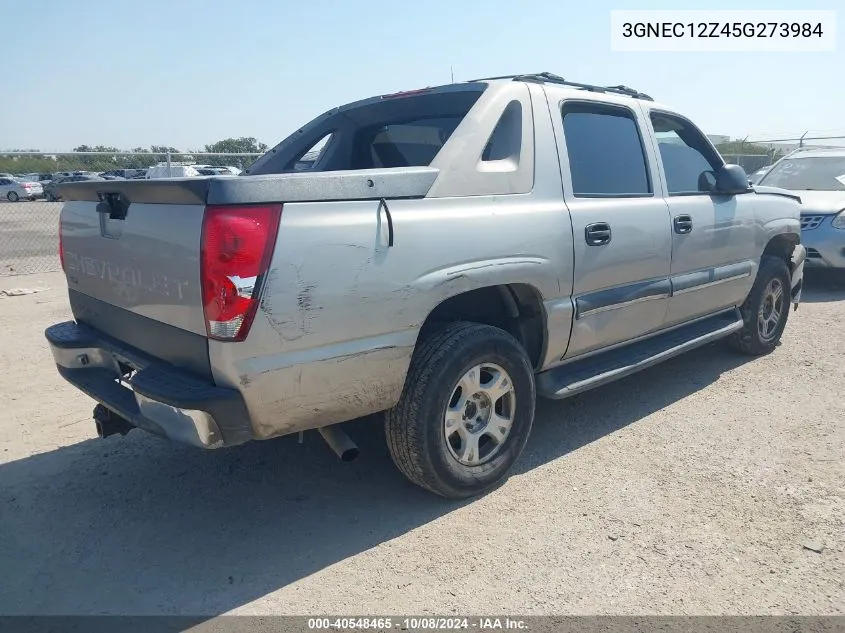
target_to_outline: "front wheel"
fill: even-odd
[[[486,325],[461,322],[445,325],[417,345],[411,364],[403,393],[398,404],[386,414],[385,426],[388,445],[394,464],[414,483],[446,498],[467,498],[488,490],[504,479],[524,448],[533,422],[536,396],[533,369],[524,349],[514,337],[501,329]]]
[[[16,192],[12,191],[11,191],[7,193],[7,198],[9,202],[16,202],[19,200],[19,196]]]
[[[751,291],[740,309],[744,324],[742,329],[737,332],[729,339],[733,348],[745,354],[756,356],[771,352],[778,345],[787,322],[789,314],[791,286],[791,274],[786,264],[782,259],[772,256],[763,256]]]

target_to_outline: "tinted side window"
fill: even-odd
[[[721,162],[704,136],[694,126],[680,118],[658,113],[651,113],[651,118],[667,183],[669,195],[709,193],[715,174]],[[708,179],[705,175],[709,172],[712,177]]]
[[[579,104],[565,104],[562,111],[564,132],[574,195],[584,197],[623,197],[651,195],[652,191],[642,140],[634,115],[625,108],[595,104]]]
[[[522,109],[519,101],[511,101],[505,109],[492,133],[482,154],[482,161],[486,162],[510,159],[518,160],[521,149],[522,137]]]

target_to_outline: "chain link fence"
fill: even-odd
[[[826,131],[806,131],[799,136],[786,136],[774,138],[752,139],[746,139],[731,141],[716,145],[726,162],[740,165],[749,175],[762,168],[770,166],[782,158],[797,150],[819,148],[845,148],[845,134],[840,131],[836,132]]]
[[[0,203],[0,276],[56,271],[60,269],[58,254],[58,220],[61,207],[61,202],[25,201],[10,203],[4,197]]]
[[[773,164],[773,156],[770,154],[723,154],[722,156],[727,163],[741,166],[747,174],[751,174],[760,169]]]
[[[144,178],[149,168],[155,168],[157,176],[179,176],[184,172],[181,167],[190,166],[201,175],[211,175],[215,173],[235,173],[251,164],[260,153],[220,153],[198,152],[191,153],[161,152],[96,152],[92,151],[55,154],[28,152],[0,153],[0,276],[53,272],[61,270],[58,252],[58,222],[63,201],[54,198],[57,193],[53,184],[64,178]],[[45,194],[28,200],[29,193],[17,181],[39,181]]]

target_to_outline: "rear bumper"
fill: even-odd
[[[237,390],[219,387],[188,372],[139,352],[92,328],[70,321],[51,326],[45,333],[58,370],[62,377],[111,411],[128,421],[133,426],[178,442],[209,449],[240,444],[254,438],[245,402]],[[126,378],[127,371],[132,371],[131,377]]]

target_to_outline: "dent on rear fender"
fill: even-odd
[[[295,281],[295,300],[294,304],[280,300],[289,293],[281,294],[281,289],[279,282],[282,276],[279,267],[274,267],[268,272],[264,290],[259,309],[266,318],[270,327],[282,340],[292,342],[312,332],[312,313],[323,308],[314,304],[312,294],[316,284],[306,284],[303,278],[301,266],[289,265]]]
[[[362,282],[360,278],[363,268],[373,264],[369,258],[354,272],[347,288],[332,288],[330,283],[317,279],[318,275],[309,275],[304,265],[285,261],[269,271],[260,309],[272,330],[284,341],[294,343],[299,347],[305,344],[304,338],[315,336],[314,346],[326,342],[329,337],[343,331],[349,338],[421,327],[430,312],[448,298],[480,287],[510,282],[501,280],[503,274],[520,281],[526,277],[518,271],[541,264],[544,260],[523,257],[504,260],[476,262],[432,271],[409,283],[394,284],[391,288]]]
[[[501,265],[481,266],[476,263],[461,270],[442,270],[427,276],[424,286],[398,285],[382,295],[368,297],[366,287],[360,288],[345,301],[328,306],[325,288],[306,279],[300,266],[287,265],[285,275],[276,269],[268,275],[268,284],[254,328],[263,333],[255,341],[264,341],[260,347],[249,338],[254,350],[234,362],[238,388],[244,396],[257,438],[269,438],[361,417],[391,408],[401,396],[420,326],[432,309],[451,296],[489,284],[486,275]],[[403,329],[385,334],[354,338],[380,317],[382,326],[389,324]],[[340,333],[349,340],[324,342]],[[527,265],[523,257],[516,268]],[[346,313],[343,319],[338,318],[338,310]],[[349,327],[338,326],[345,319]]]

